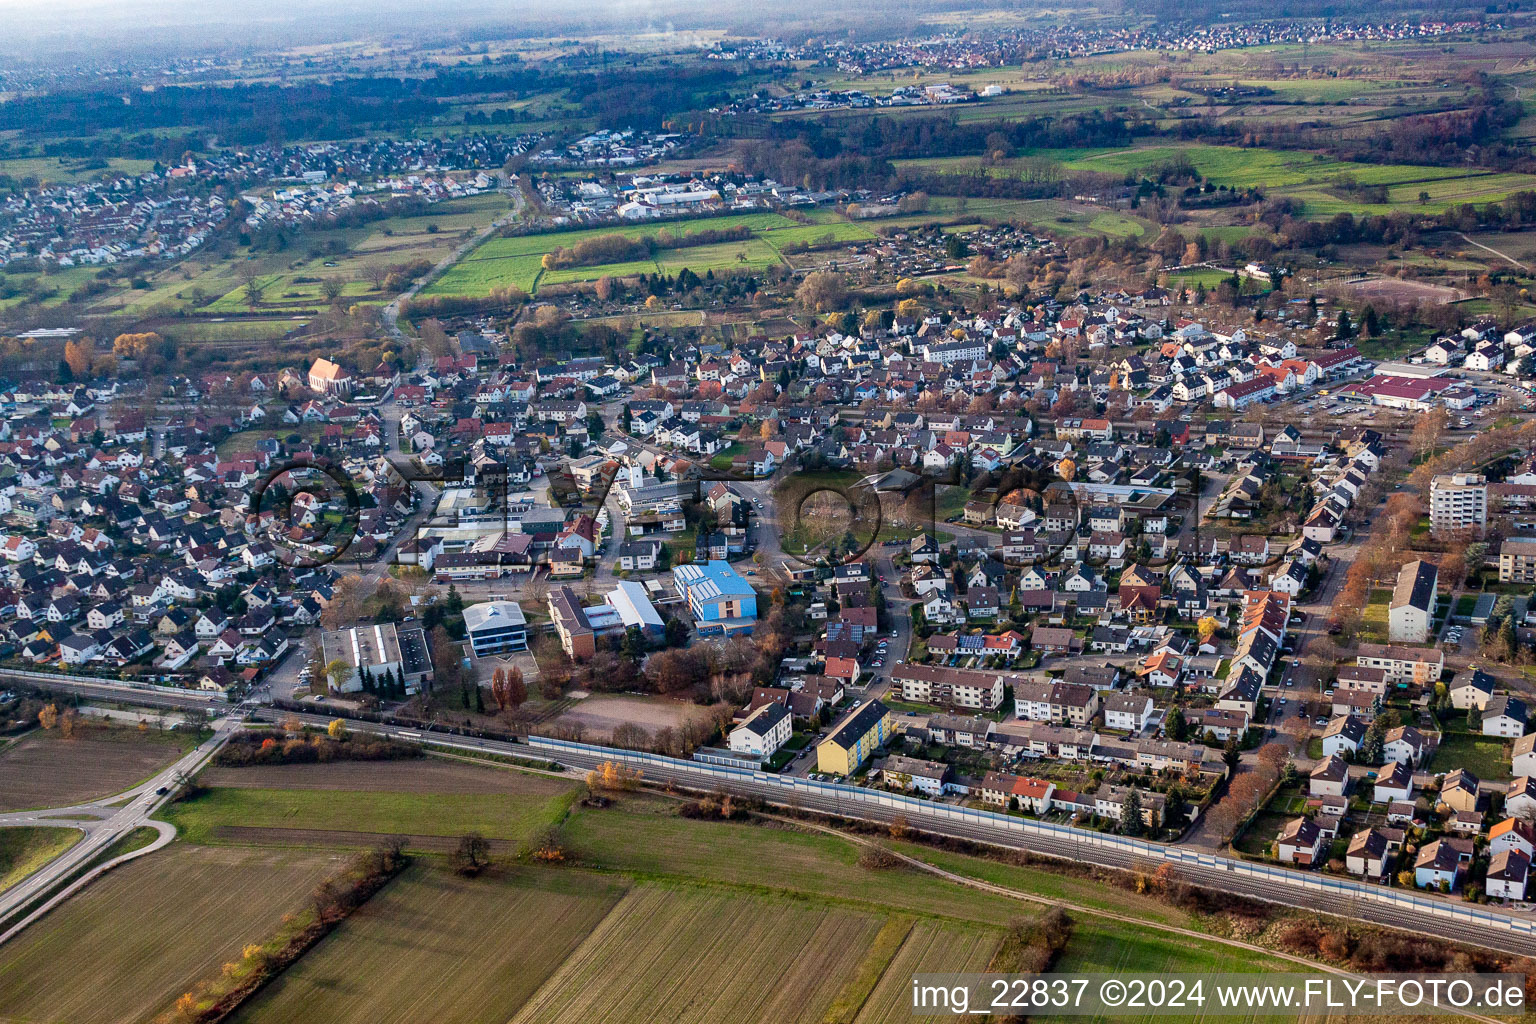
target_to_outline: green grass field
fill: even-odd
[[[247,943],[269,937],[285,913],[302,907],[314,885],[339,868],[342,862],[329,855],[310,852],[205,848],[179,843],[113,871],[0,949],[0,1019],[33,1024],[105,1024],[152,1019],[198,980],[213,975]]]
[[[149,288],[115,292],[97,301],[93,308],[100,312],[121,310],[141,315],[192,312],[212,315],[255,312],[279,314],[326,307],[327,301],[320,291],[322,278],[338,277],[346,284],[343,294],[349,302],[383,302],[386,294],[375,291],[367,276],[371,267],[394,267],[421,260],[435,263],[451,251],[466,233],[485,227],[510,210],[506,196],[491,193],[438,203],[410,216],[398,215],[358,227],[313,229],[298,234],[290,249],[252,254],[240,248],[226,254],[205,251],[149,277]],[[248,300],[238,268],[253,262],[265,291],[254,308]]]
[[[1032,227],[1056,234],[1072,236],[1100,235],[1113,238],[1127,238],[1145,235],[1153,229],[1149,223],[1129,214],[1061,200],[1044,200],[1032,206],[1024,218]]]
[[[360,791],[234,788],[212,788],[200,796],[172,805],[163,816],[181,829],[189,841],[201,843],[221,842],[221,830],[231,826],[243,829],[303,830],[305,839],[323,847],[326,832],[456,836],[475,830],[489,838],[520,840],[560,817],[575,793],[571,785],[527,775],[528,785],[524,795],[493,793],[364,792]]]
[[[52,270],[46,273],[15,273],[3,275],[9,284],[25,290],[20,294],[0,299],[0,311],[36,300],[42,308],[52,308],[65,304],[75,290],[95,280],[100,269],[94,267],[72,267]]]
[[[1207,289],[1213,289],[1231,276],[1215,268],[1199,268],[1174,272],[1169,275],[1170,282],[1174,284],[1181,284],[1187,287],[1195,287],[1200,284],[1204,284]]]
[[[88,166],[96,162],[62,157],[19,157],[0,160],[0,174],[20,179],[34,176],[42,184],[68,184],[104,177],[114,173],[137,175],[152,170],[155,161],[145,159],[109,158],[104,160],[106,168]]]
[[[1511,762],[1508,744],[1496,737],[1486,737],[1464,733],[1444,733],[1433,757],[1433,766],[1436,771],[1447,771],[1459,767],[1469,769],[1482,781],[1503,782],[1512,778]]]
[[[1303,970],[1300,966],[1270,959],[1216,943],[1149,932],[1127,933],[1126,929],[1083,917],[1077,920],[1069,944],[1053,968],[1053,972],[1119,975],[1130,974],[1164,975],[1210,973],[1246,973]],[[1148,1015],[1116,1014],[1114,1021],[1170,1021],[1195,1023],[1209,1018],[1197,1013]],[[1279,1020],[1288,1018],[1232,1015],[1223,1020]],[[1082,1017],[1045,1015],[1030,1019],[1072,1021]]]
[[[564,828],[580,863],[595,864],[641,878],[695,878],[726,884],[813,895],[819,898],[986,922],[995,920],[996,900],[982,893],[959,888],[936,877],[910,872],[882,876],[857,869],[857,850],[847,842],[830,836],[756,830],[727,823],[696,822],[676,817],[669,806],[659,802],[631,800],[608,812],[576,812]],[[773,863],[772,874],[764,874],[762,864]]]
[[[1044,157],[1066,169],[1122,176],[1143,174],[1181,159],[1211,183],[1242,189],[1256,187],[1304,201],[1309,217],[1327,217],[1339,212],[1386,213],[1407,205],[1426,212],[1437,212],[1462,203],[1500,201],[1513,193],[1536,188],[1536,175],[1491,172],[1480,168],[1452,168],[1422,165],[1356,163],[1302,151],[1194,144],[1186,145],[1156,145],[1124,149],[1042,149],[1011,160],[985,163],[978,157],[925,158],[897,161],[898,167],[915,171],[955,173],[981,171],[996,177],[1016,177],[1027,163]],[[1333,186],[1341,181],[1388,186],[1388,202],[1372,204]],[[1427,201],[1419,202],[1420,192],[1428,193]],[[1114,235],[1115,231],[1101,228],[1099,232]]]
[[[10,888],[71,847],[84,836],[78,829],[66,827],[25,827],[0,828],[0,891]]]
[[[816,222],[805,226],[777,213],[755,213],[657,223],[608,226],[577,231],[490,238],[430,285],[422,295],[488,295],[495,288],[513,287],[532,293],[541,285],[592,281],[604,276],[631,276],[643,273],[676,274],[686,267],[701,276],[710,271],[765,268],[781,261],[783,248],[817,244],[827,238],[840,243],[873,238],[875,234],[866,225],[850,222],[829,210],[817,211]],[[632,238],[652,238],[664,231],[676,236],[746,226],[754,233],[750,239],[658,251],[655,258],[543,271],[542,260],[546,253],[596,237],[617,234]]]

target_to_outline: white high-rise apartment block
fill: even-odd
[[[1434,476],[1430,489],[1430,519],[1433,533],[1438,536],[1465,530],[1481,533],[1487,522],[1487,481],[1483,475],[1467,473]]]

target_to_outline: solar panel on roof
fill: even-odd
[[[985,644],[985,637],[980,635],[967,635],[959,638],[958,645],[961,649],[970,650],[979,650],[984,648]]]

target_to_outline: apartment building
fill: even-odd
[[[1484,475],[1468,473],[1439,474],[1432,479],[1430,490],[1430,518],[1433,535],[1443,536],[1469,530],[1480,534],[1486,525],[1488,485]]]
[[[1511,537],[1501,543],[1499,551],[1499,577],[1501,582],[1536,583],[1536,537]]]
[[[1424,560],[1417,560],[1402,566],[1389,609],[1389,639],[1395,643],[1427,643],[1436,605],[1438,572],[1436,566]]]
[[[1002,705],[1004,690],[1004,673],[911,664],[898,665],[891,673],[891,684],[901,687],[902,700],[953,707],[990,711]]]

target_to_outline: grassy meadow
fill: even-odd
[[[806,246],[873,239],[875,233],[863,223],[850,221],[830,210],[811,211],[811,223],[803,224],[778,213],[747,213],[706,218],[599,227],[573,231],[489,238],[425,289],[422,295],[485,295],[498,288],[513,287],[533,294],[541,285],[591,281],[606,276],[622,277],[648,273],[676,274],[686,268],[701,276],[711,271],[764,268],[783,261],[785,254]],[[619,235],[633,239],[652,238],[664,232],[676,236],[743,227],[751,229],[750,239],[656,251],[654,258],[545,270],[542,261],[547,253],[597,237]]]

